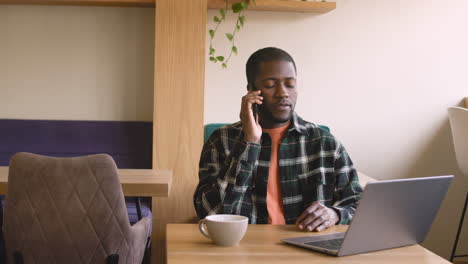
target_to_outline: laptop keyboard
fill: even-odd
[[[339,250],[344,239],[342,238],[338,239],[324,240],[320,241],[310,242],[304,243],[307,245],[324,248],[331,250]]]

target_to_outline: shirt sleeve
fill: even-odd
[[[336,181],[335,185],[334,202],[332,207],[338,214],[340,219],[339,224],[349,224],[353,217],[362,192],[362,188],[359,182],[358,175],[348,154],[344,147],[340,144],[339,144],[335,161],[334,166]]]
[[[252,174],[261,149],[260,144],[248,143],[239,138],[231,139],[221,136],[220,130],[216,130],[212,135],[204,146],[201,155],[199,166],[199,182],[194,195],[194,204],[198,217],[203,218],[208,215],[217,214],[233,214],[242,215],[251,218],[253,204],[252,193]],[[226,150],[231,145],[233,150]],[[228,140],[233,140],[233,143],[229,144]]]

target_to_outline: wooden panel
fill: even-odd
[[[165,223],[183,223],[193,221],[196,215],[193,204],[193,194],[198,181],[198,163],[203,142],[204,83],[205,69],[205,51],[207,4],[207,0],[158,0],[156,9],[155,44],[155,79],[154,102],[153,169],[171,169],[173,173],[173,183],[170,198],[154,199],[153,214],[154,221],[153,234],[157,239],[157,243],[153,246],[152,263],[165,263]]]
[[[252,5],[250,10],[271,11],[294,12],[304,12],[323,13],[328,12],[336,8],[336,2],[330,2],[301,1],[297,0],[256,0],[256,5]],[[154,7],[156,2],[160,0],[0,0],[0,4],[28,4],[51,5],[85,5],[108,6],[129,6],[150,7]],[[225,6],[224,0],[208,0],[208,8],[214,9],[218,9]],[[231,2],[239,0],[228,0]]]
[[[26,4],[49,5],[78,5],[101,6],[125,6],[146,7],[155,7],[154,0],[0,0],[0,4]]]
[[[271,0],[256,0],[256,5],[251,5],[249,10],[270,11],[296,12],[303,12],[324,13],[328,12],[336,8],[336,2],[323,2],[305,1]],[[212,9],[217,9],[225,7],[225,0],[209,0],[208,7]],[[233,3],[233,0],[229,1]]]
[[[280,239],[292,237],[298,237],[308,235],[319,235],[346,231],[347,226],[336,226],[318,233],[298,231],[294,225],[249,225],[245,236],[238,246],[232,247],[224,247],[216,246],[200,234],[197,225],[170,224],[167,229],[168,237],[167,241],[168,247],[168,264],[183,264],[187,263],[196,264],[216,264],[220,263],[225,264],[253,263],[286,264],[347,264],[351,263],[370,264],[380,263],[385,264],[441,264],[449,262],[419,245],[410,246],[361,254],[343,257],[335,257],[280,243]]]
[[[172,172],[168,170],[128,169],[119,169],[118,172],[124,195],[129,196],[144,196],[163,197],[167,197],[169,194],[172,182]],[[8,173],[9,169],[8,167],[0,167],[0,194],[6,194],[7,192]]]
[[[467,108],[468,108],[468,97],[465,97],[464,102],[464,107]]]
[[[163,170],[123,169],[119,169],[119,173],[120,179],[122,185],[123,193],[127,196],[136,196],[159,197],[168,197],[170,193],[172,182],[172,172],[169,170]]]

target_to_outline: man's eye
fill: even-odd
[[[296,85],[296,83],[292,81],[288,82],[285,83],[286,87],[290,88],[294,88]]]

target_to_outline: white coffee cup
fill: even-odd
[[[199,229],[202,234],[213,241],[216,244],[222,246],[233,246],[238,245],[240,241],[243,237],[247,229],[248,223],[248,218],[244,216],[237,215],[221,214],[216,215],[211,215],[199,221]]]

